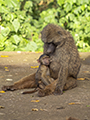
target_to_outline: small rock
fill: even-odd
[[[6,79],[6,81],[13,81],[13,79]]]

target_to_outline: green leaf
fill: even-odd
[[[21,41],[20,39],[19,47],[22,48],[24,47],[25,49],[25,47],[29,42],[29,40],[24,39],[21,37],[20,36]]]
[[[63,2],[66,0],[57,0],[57,2],[60,6],[65,3]]]
[[[1,33],[3,36],[7,36],[9,34],[10,30],[10,28],[6,27],[8,28],[3,28],[5,29],[1,30]]]
[[[26,47],[25,46],[26,51],[30,51],[35,52],[37,48],[37,44],[35,42],[31,41],[30,40],[30,44],[29,42]]]
[[[10,13],[6,16],[6,20],[11,21],[14,19],[14,14],[10,14]]]
[[[19,7],[19,3],[18,0],[5,0],[5,2],[6,6],[11,7]]]
[[[1,33],[0,36],[0,44],[2,39],[3,41],[5,38]]]
[[[5,45],[4,39],[0,39],[0,50],[3,50]],[[1,34],[0,36],[1,38]]]
[[[76,0],[68,0],[64,1],[67,3],[67,2],[71,4],[76,3]]]
[[[87,3],[88,5],[90,1],[88,0],[78,0],[77,3],[78,5]]]
[[[85,47],[89,47],[89,45],[83,41],[78,41],[76,45],[80,48],[86,49],[85,48]]]
[[[82,11],[84,11],[87,6],[88,5],[83,4],[81,7]]]
[[[6,49],[3,50],[5,51],[15,51],[16,48],[17,50],[17,46],[14,45],[9,43],[9,44],[6,48]]]
[[[72,9],[72,5],[68,3],[67,2],[64,6],[66,13],[70,11]]]
[[[81,13],[81,6],[78,7],[77,6],[75,10],[74,8],[74,12],[75,14],[79,14],[80,11]]]
[[[16,44],[17,45],[21,40],[19,36],[17,35],[13,35],[11,38],[12,43]]]
[[[16,51],[25,51],[25,48],[24,47],[20,48],[19,47],[14,50]]]
[[[25,9],[31,8],[33,5],[31,1],[26,1],[24,8]]]
[[[85,29],[85,33],[90,33],[90,27],[86,27]]]
[[[14,8],[15,7],[19,7],[19,3],[18,0],[11,0],[11,2]]]
[[[18,20],[19,19],[14,19],[14,22],[13,20],[12,24],[14,28],[16,33],[17,33],[18,30],[20,26],[20,24]]]
[[[8,13],[8,11],[6,7],[2,6],[0,6],[0,13]]]
[[[68,17],[70,17],[70,20],[73,21],[75,17],[74,14],[70,13],[72,14],[68,14]]]
[[[5,4],[9,7],[13,7],[12,2],[11,4],[11,0],[5,0]]]

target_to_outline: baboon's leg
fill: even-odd
[[[3,85],[2,90],[6,91],[9,90],[13,91],[18,89],[31,88],[36,88],[37,86],[35,82],[35,74],[36,73],[32,74],[23,78],[16,82],[12,85],[8,86],[4,86]]]
[[[72,77],[68,77],[68,78],[64,87],[64,91],[65,90],[71,89],[77,86],[77,79],[76,79]]]
[[[54,79],[49,76],[51,75],[47,76],[47,80],[49,83],[50,84],[55,81]]]
[[[44,89],[39,89],[38,91],[38,95],[39,97],[43,97],[54,93],[56,87],[57,81],[58,80],[53,80],[55,81],[45,87]]]
[[[40,89],[38,92],[38,96],[43,97],[54,93],[56,87],[57,81],[56,79],[55,81],[45,87],[45,89]],[[77,82],[76,84],[77,81],[78,80],[72,77],[68,77],[68,78],[65,85],[63,90],[66,90],[71,89],[77,86]]]

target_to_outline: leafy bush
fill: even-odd
[[[90,8],[89,3],[90,5],[90,0],[72,0],[74,1],[70,0],[62,0],[62,3],[61,0],[57,0],[58,4],[59,4],[60,8],[58,8],[58,10],[60,13],[59,25],[60,25],[70,31],[74,38],[77,46],[80,52],[81,51],[90,51],[90,26],[89,28],[90,24]]]
[[[44,26],[45,26],[49,23],[52,23],[57,24],[70,31],[74,38],[79,51],[90,51],[90,29],[89,25],[90,17],[90,8],[89,3],[90,5],[90,0],[45,0],[0,0],[0,30],[1,28],[0,37],[0,51],[43,51],[43,44],[40,38],[40,33]]]
[[[39,34],[39,33],[37,28],[33,26],[34,21],[32,16],[30,15],[34,13],[33,12],[32,9],[33,5],[32,1],[26,1],[24,6],[23,10],[20,10],[21,6],[20,5],[21,2],[20,2],[16,0],[1,0],[0,3],[0,12],[1,18],[0,22],[1,26],[0,27],[1,27],[0,42],[0,50],[3,51],[1,50],[8,51],[19,51],[17,50],[24,51],[42,51],[42,48],[40,48],[42,45],[42,43],[39,37],[38,38]],[[36,37],[37,43],[35,40]]]

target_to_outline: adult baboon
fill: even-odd
[[[54,93],[57,94],[62,94],[64,87],[64,86],[68,88],[72,88],[76,86],[76,81],[77,75],[80,69],[80,59],[78,51],[73,38],[69,32],[58,26],[51,24],[49,24],[42,30],[41,35],[42,35],[41,38],[44,43],[44,54],[47,54],[47,45],[50,43],[52,43],[57,46],[56,47],[54,54],[51,54],[50,57],[51,61],[50,68],[50,76],[55,79],[57,79],[57,82],[56,87]]]
[[[78,51],[76,46],[74,42],[74,40],[70,33],[62,28],[53,24],[49,24],[42,30],[41,35],[42,40],[44,43],[44,54],[48,54],[50,57],[50,75],[53,79],[57,79],[57,81],[54,92],[56,94],[62,94],[64,87],[67,89],[73,88],[73,87],[77,86],[76,82],[78,71],[79,73],[80,67],[80,60]],[[28,76],[24,78],[23,78],[19,81],[14,84],[15,85],[9,86],[5,86],[1,89],[6,90],[13,90],[25,88],[30,88],[38,86],[35,83],[35,74],[33,74]],[[54,44],[56,46],[55,51],[54,53],[50,54],[48,52],[48,47],[50,44]],[[48,84],[45,89],[47,90]],[[33,81],[32,79],[33,77]],[[32,81],[32,85],[31,83]]]

